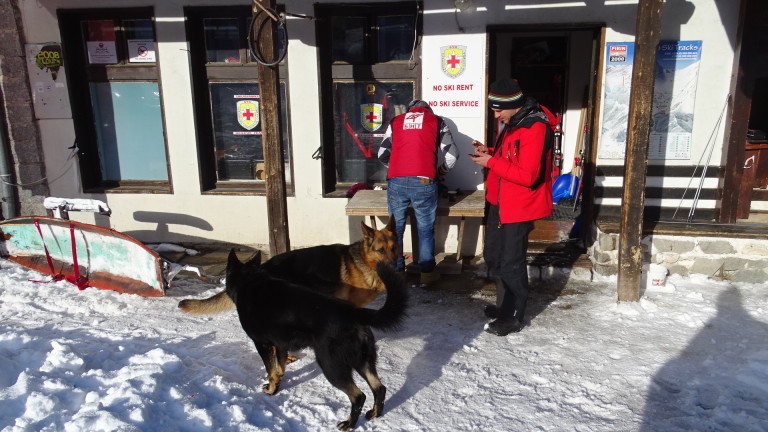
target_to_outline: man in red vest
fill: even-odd
[[[416,220],[418,235],[418,262],[421,272],[420,281],[423,286],[439,280],[439,274],[435,272],[434,243],[434,226],[436,218],[438,199],[437,179],[442,177],[456,164],[458,152],[449,128],[443,119],[433,113],[427,102],[415,99],[409,104],[407,112],[393,118],[388,127],[378,153],[379,160],[388,167],[387,184],[388,212],[395,218],[400,253],[397,262],[397,268],[404,271],[403,242],[407,208],[412,205]]]
[[[488,99],[495,118],[501,121],[503,129],[499,134],[494,146],[476,145],[472,161],[488,170],[486,185],[486,200],[488,204],[484,250],[484,257],[490,277],[496,279],[497,289],[497,305],[485,307],[486,316],[496,319],[485,326],[485,331],[502,337],[511,332],[519,332],[524,326],[524,315],[529,289],[526,257],[528,244],[528,236],[533,227],[533,221],[549,216],[552,212],[551,147],[552,132],[557,121],[555,116],[531,97],[525,97],[517,81],[507,77],[491,84]]]

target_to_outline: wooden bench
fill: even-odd
[[[456,261],[460,262],[465,223],[467,217],[483,218],[485,206],[485,190],[474,190],[472,191],[463,191],[455,197],[455,201],[451,202],[446,198],[439,198],[437,216],[459,217]],[[386,190],[359,190],[346,205],[346,216],[370,216],[371,227],[376,228],[376,217],[388,217],[387,194]],[[418,255],[418,237],[416,224],[413,216],[410,211],[411,225],[412,248],[414,255]]]

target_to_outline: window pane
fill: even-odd
[[[263,180],[262,173],[264,163],[261,124],[259,87],[257,83],[227,82],[213,82],[209,85],[211,101],[215,148],[218,171],[218,180]],[[282,132],[283,138],[283,155],[287,167],[289,163],[287,117],[284,83],[280,83]]]
[[[84,22],[84,27],[86,46],[88,57],[89,64],[116,64],[118,61],[116,49],[116,35],[114,21],[110,20],[95,20]]]
[[[126,47],[130,63],[151,63],[156,62],[155,43],[153,26],[151,20],[126,20],[124,24],[126,31]]]
[[[145,39],[154,40],[154,33],[152,20],[148,19],[144,19],[140,20],[128,20],[124,21],[125,30],[127,39]]]
[[[386,180],[386,169],[377,159],[378,148],[390,120],[395,116],[403,112],[414,95],[414,82],[376,82],[334,82],[334,114],[336,121],[334,134],[337,174],[337,182],[352,183],[372,181],[381,182]]]
[[[410,59],[413,48],[415,35],[414,31],[415,21],[415,16],[404,15],[402,16],[386,16],[378,18],[379,32],[378,36],[379,44],[379,62],[385,62],[395,60],[402,60],[406,61]]]
[[[90,83],[92,101],[103,180],[168,180],[166,154],[158,84],[149,82],[111,82],[107,83]]]
[[[234,18],[222,18],[218,19],[204,19],[204,26],[207,60],[208,62],[229,63],[237,63],[241,61],[239,49],[241,45],[240,38],[240,32],[238,20]]]
[[[363,63],[367,61],[366,37],[367,19],[364,17],[332,17],[332,61],[339,61],[351,63]]]

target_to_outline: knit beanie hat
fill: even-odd
[[[510,78],[505,78],[496,81],[491,84],[488,97],[490,106],[491,108],[502,109],[515,109],[523,106],[525,101],[525,97],[517,81]]]
[[[422,100],[416,99],[414,99],[408,104],[407,109],[409,111],[414,108],[417,107],[426,108],[432,111],[431,107],[430,107],[428,102]]]

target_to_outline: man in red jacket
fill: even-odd
[[[416,99],[410,102],[407,112],[392,119],[387,129],[378,152],[378,158],[388,168],[387,179],[387,194],[389,214],[394,215],[400,252],[397,262],[397,268],[402,271],[405,265],[402,253],[407,210],[409,205],[413,208],[418,232],[418,263],[421,272],[420,283],[427,286],[439,279],[439,274],[435,271],[434,242],[434,226],[437,212],[438,198],[437,179],[444,176],[456,163],[458,154],[450,129],[443,118],[434,114],[427,102]]]
[[[486,200],[489,204],[487,216],[484,254],[489,276],[497,281],[497,306],[486,306],[485,315],[496,319],[485,326],[485,331],[500,336],[522,330],[529,288],[526,258],[529,232],[533,229],[533,220],[549,216],[552,212],[551,147],[552,129],[556,123],[556,117],[533,98],[525,96],[516,80],[505,78],[492,83],[489,90],[489,106],[503,126],[493,147],[477,144],[472,160],[480,166],[488,168],[486,183]]]

